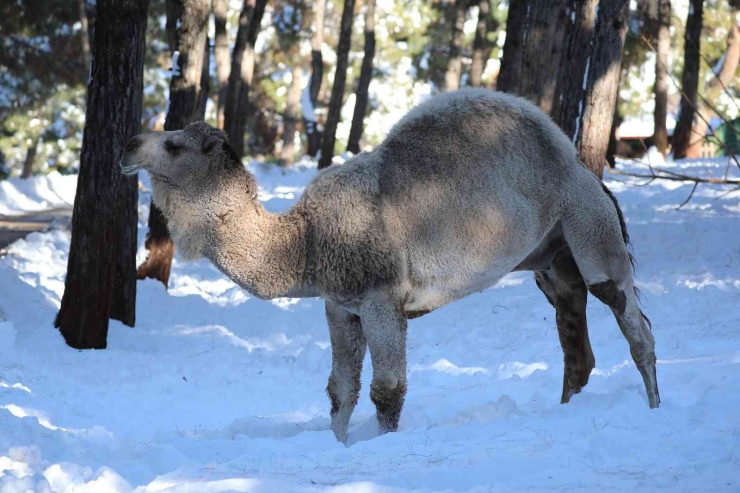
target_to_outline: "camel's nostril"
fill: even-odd
[[[135,151],[141,147],[143,143],[143,139],[138,135],[130,139],[124,150],[125,153],[130,153]]]

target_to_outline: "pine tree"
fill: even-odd
[[[116,319],[131,327],[135,324],[137,220],[137,178],[123,176],[117,164],[129,139],[139,133],[143,99],[143,69],[148,0],[98,0],[97,19],[92,46],[92,67],[87,99],[86,122],[72,224],[72,235],[64,294],[55,322],[68,345],[80,349],[106,347],[109,319]]]
[[[214,56],[216,64],[217,96],[217,124],[219,128],[224,128],[224,106],[226,101],[230,68],[230,59],[229,46],[227,32],[227,22],[228,4],[227,0],[213,0],[212,4],[212,8],[214,16],[215,36],[214,41]]]
[[[600,178],[603,174],[617,95],[621,58],[627,27],[627,14],[630,0],[576,0],[577,9],[571,26],[563,61],[562,100],[556,121],[576,145],[581,160]]]
[[[295,135],[299,119],[298,112],[300,104],[301,92],[301,82],[302,70],[299,65],[295,65],[292,70],[291,75],[291,83],[289,87],[285,111],[283,115],[284,126],[283,135],[283,142],[281,154],[281,158],[285,164],[292,164],[295,152]]]
[[[701,58],[700,50],[704,0],[690,0],[689,11],[686,23],[684,55],[684,66],[682,78],[682,92],[680,110],[672,141],[672,150],[675,159],[685,158],[691,137],[691,131],[697,105],[697,96]]]
[[[452,30],[449,48],[449,57],[447,63],[447,68],[445,74],[445,91],[453,91],[459,89],[462,70],[462,48],[464,36],[463,30],[468,6],[468,0],[456,0],[454,10],[454,20],[452,23]]]
[[[346,74],[351,43],[351,39],[354,4],[354,0],[345,0],[343,10],[340,28],[340,36],[337,51],[337,62],[329,107],[321,149],[321,157],[319,163],[319,170],[331,165],[334,154],[334,147],[336,139],[336,130],[340,120],[346,81]]]
[[[656,53],[656,78],[654,86],[655,103],[654,114],[654,144],[664,157],[667,153],[668,137],[666,123],[667,118],[668,92],[668,58],[670,49],[671,5],[670,0],[658,0],[658,21]]]
[[[254,47],[266,5],[266,0],[245,0],[240,14],[238,31],[232,55],[232,61],[227,91],[227,97],[224,106],[224,128],[232,147],[240,157],[244,157],[244,139],[247,117],[249,95],[253,80],[255,60]]]
[[[718,98],[734,78],[740,61],[740,0],[730,0],[730,5],[733,10],[733,16],[734,22],[728,33],[725,51],[718,66],[713,69],[714,75],[706,84],[703,93],[703,99],[712,102]],[[685,157],[694,158],[700,157],[703,143],[708,129],[707,123],[714,113],[713,109],[702,102],[699,106],[699,110],[692,129],[690,143]]]
[[[313,30],[311,60],[311,75],[309,84],[307,88],[308,94],[304,94],[302,98],[302,117],[308,143],[308,155],[315,157],[320,149],[323,132],[319,129],[316,111],[318,107],[318,99],[323,79],[323,63],[322,52],[325,15],[325,0],[315,0],[313,4]]]
[[[365,33],[364,56],[356,93],[356,99],[351,127],[348,142],[347,150],[355,154],[360,153],[360,140],[363,132],[364,120],[368,103],[368,94],[373,68],[373,59],[375,55],[375,0],[367,0],[366,4],[365,21]]]
[[[566,28],[570,23],[568,7],[571,2],[566,0],[522,0],[510,3],[507,24],[507,33],[500,73],[497,82],[497,89],[524,97],[536,104],[546,113],[553,115],[558,112],[559,98],[559,83],[561,72],[561,58],[567,34]]]
[[[482,86],[482,75],[485,69],[492,50],[492,44],[488,37],[490,33],[494,32],[497,28],[497,24],[492,15],[495,5],[493,0],[479,0],[479,13],[473,45],[473,53],[470,71],[470,85],[474,87],[478,87]]]

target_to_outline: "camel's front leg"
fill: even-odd
[[[335,305],[330,301],[326,301],[326,316],[330,331],[330,336],[332,351],[332,369],[327,388],[327,392],[331,401],[331,426],[337,439],[342,442],[346,441],[349,421],[352,413],[357,403],[361,384],[360,380],[363,361],[367,345],[358,316],[350,313]]]
[[[362,327],[370,350],[373,368],[373,377],[370,396],[376,408],[380,434],[397,430],[406,392],[406,341],[407,321],[400,308],[389,302],[374,299],[365,302],[361,309]]]

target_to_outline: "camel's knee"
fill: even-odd
[[[332,415],[339,411],[340,407],[348,405],[352,407],[357,403],[359,397],[360,383],[359,375],[338,375],[333,371],[328,380],[326,391],[332,406],[331,411]]]
[[[617,285],[613,280],[610,279],[605,281],[599,282],[588,286],[589,291],[599,300],[614,310],[617,314],[622,315],[625,313],[627,302],[627,296],[623,290],[619,289]]]
[[[407,388],[405,381],[400,381],[392,375],[389,376],[393,378],[383,379],[374,379],[371,385],[370,396],[372,401],[376,407],[378,421],[381,433],[396,431],[397,430],[401,412],[404,402]]]

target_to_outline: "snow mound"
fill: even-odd
[[[68,207],[73,206],[76,189],[77,175],[62,175],[55,171],[47,175],[35,176],[29,179],[11,178],[0,182],[0,214],[13,215],[29,212],[42,211],[50,209]]]

